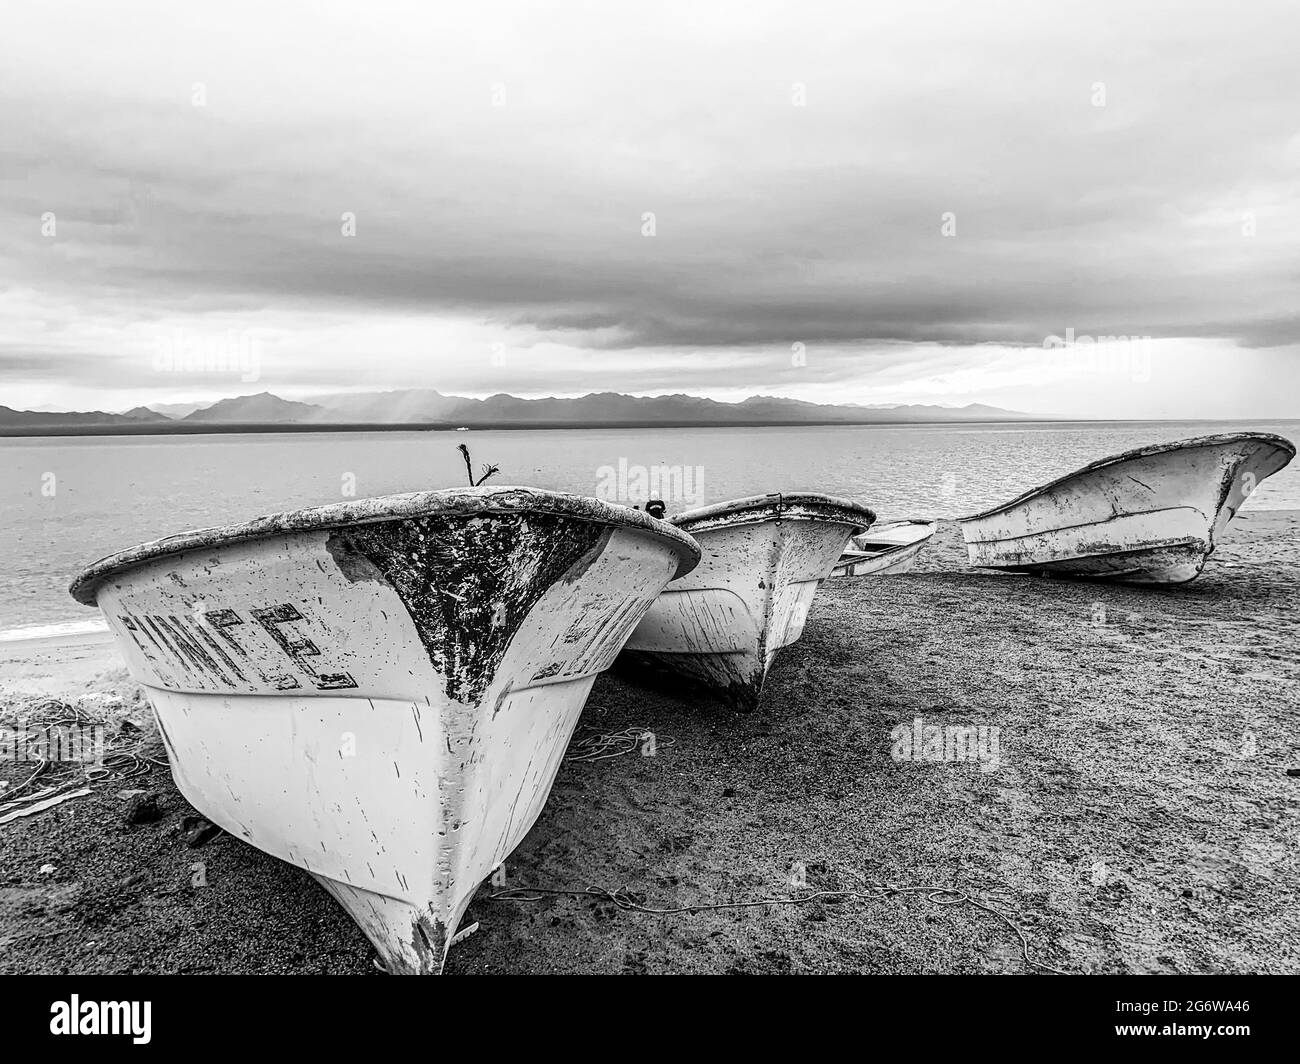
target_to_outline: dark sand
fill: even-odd
[[[655,692],[618,673],[600,678],[584,712],[578,736],[649,728],[659,737],[657,754],[564,765],[541,818],[506,867],[508,887],[627,888],[655,907],[685,906],[877,887],[954,887],[1016,923],[1035,962],[1065,972],[1300,972],[1300,779],[1286,774],[1300,766],[1300,513],[1248,513],[1236,522],[1201,580],[1179,589],[1149,590],[985,575],[966,570],[959,531],[946,522],[913,575],[828,581],[818,595],[802,641],[778,656],[759,711],[740,716],[707,701]],[[369,943],[308,875],[224,834],[191,850],[180,828],[192,811],[160,766],[143,781],[98,784],[94,794],[0,827],[0,973],[291,972],[373,973]],[[480,921],[478,932],[451,950],[448,972],[1026,972],[1019,932],[990,911],[913,891],[783,906],[648,916],[588,896],[493,902],[484,888],[461,926]],[[0,704],[9,718],[33,709],[32,682],[114,722],[130,718],[151,734],[148,711],[120,668],[88,681],[84,641],[63,677],[48,677],[52,651],[0,645]],[[998,726],[1000,766],[894,761],[889,730],[920,716],[926,723]],[[144,787],[160,794],[166,814],[156,823],[128,825],[121,790]],[[29,766],[0,763],[0,779],[18,782]],[[793,863],[805,864],[808,891],[789,885]],[[203,862],[207,886],[191,887],[194,863]]]

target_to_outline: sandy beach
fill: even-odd
[[[619,669],[598,679],[575,738],[654,732],[655,752],[564,763],[542,816],[505,868],[505,887],[617,891],[661,915],[621,907],[608,897],[564,893],[492,899],[485,884],[462,924],[479,929],[451,950],[447,973],[546,972],[1209,973],[1300,972],[1300,511],[1246,512],[1233,525],[1199,581],[1177,589],[1146,589],[1001,576],[967,569],[959,529],[945,521],[912,575],[829,580],[819,591],[802,640],[779,654],[758,711],[741,716],[700,696],[664,692]],[[222,833],[211,838],[173,784],[145,702],[104,635],[0,644],[0,723],[72,713],[103,723],[132,773],[90,783],[90,794],[0,825],[0,973],[377,973],[364,936],[309,875]],[[997,728],[996,764],[898,759],[898,738],[918,724]],[[0,779],[14,788],[32,773],[28,763],[0,762]],[[739,902],[800,899],[827,891],[808,903],[709,908]]]

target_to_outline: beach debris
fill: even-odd
[[[646,757],[656,756],[658,746],[674,746],[676,740],[657,735],[645,728],[631,727],[611,734],[595,733],[573,738],[566,760],[572,762],[592,762],[625,755],[639,751]]]
[[[0,816],[0,825],[8,823],[19,818],[29,816],[73,799],[86,796],[92,793],[91,789],[87,787],[77,790],[67,792],[50,797],[37,802],[33,802]]]
[[[182,821],[181,827],[184,834],[187,846],[192,849],[201,847],[219,835],[222,829],[206,819],[198,816],[187,816]]]
[[[166,767],[166,763],[145,753],[146,746],[155,741],[153,736],[125,719],[120,705],[88,705],[89,696],[81,696],[75,704],[52,698],[17,705],[5,711],[0,726],[46,737],[47,744],[36,757],[31,754],[32,746],[27,746],[25,760],[34,766],[29,776],[0,790],[0,824],[16,818],[10,815],[19,806],[57,796],[66,801],[65,791],[76,790],[76,798],[92,791],[86,788],[98,783],[123,782],[147,775],[156,766]],[[67,745],[75,750],[78,741],[84,742],[80,757],[49,756],[49,736],[73,740]],[[29,808],[20,815],[41,811]]]
[[[448,944],[448,948],[457,944],[463,941],[475,933],[479,928],[480,924],[477,921],[457,932],[452,938]]]
[[[123,817],[126,823],[134,825],[146,824],[156,822],[166,814],[157,792],[139,792],[129,799]]]
[[[56,867],[52,864],[47,863],[42,865],[38,871],[38,874],[43,875],[47,875],[52,874],[56,871]]]
[[[462,454],[466,467],[469,486],[474,487],[481,485],[488,479],[500,471],[497,465],[484,464],[482,475],[476,480],[474,475],[470,453],[468,447],[463,443],[458,445],[458,449]]]

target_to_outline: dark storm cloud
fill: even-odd
[[[141,35],[89,5],[69,5],[62,20],[29,7],[7,34],[0,114],[0,280],[55,331],[68,320],[113,325],[220,312],[454,315],[591,351],[755,349],[884,341],[1036,345],[1061,332],[1215,338],[1256,347],[1300,342],[1295,306],[1300,67],[1277,40],[1298,18],[1289,5],[1251,5],[1225,19],[1190,4],[1170,13],[1113,3],[1043,10],[1034,5],[932,4],[890,14],[857,6],[665,8],[625,17],[578,7],[539,14],[525,6],[433,19],[417,5],[294,21],[256,6],[209,12],[202,25],[167,6],[140,5],[154,29]],[[17,377],[35,372],[134,372],[139,356],[81,346],[32,356],[12,334],[0,368]],[[827,357],[815,372],[859,373],[862,360]],[[626,379],[654,388],[655,369],[624,365]],[[342,382],[328,367],[311,366],[295,379]],[[727,381],[726,364],[694,379]],[[342,235],[344,212],[355,215],[356,236]],[[47,211],[57,218],[57,235],[41,231]]]

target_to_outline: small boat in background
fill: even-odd
[[[919,555],[935,532],[936,522],[919,520],[904,520],[873,525],[868,532],[853,537],[830,575],[834,577],[874,575],[895,575],[910,572]]]
[[[681,513],[668,518],[673,525],[695,538],[704,554],[696,570],[670,583],[628,640],[625,660],[668,669],[706,685],[738,708],[753,708],[759,700],[765,676],[777,651],[800,638],[809,606],[820,582],[828,576],[852,535],[866,531],[874,520],[873,511],[849,501],[810,492],[750,497]]]
[[[1261,481],[1285,467],[1297,453],[1294,445],[1283,437],[1265,433],[1238,433],[1209,436],[1139,448],[1096,462],[984,512],[959,519],[973,566],[1040,575],[1114,580],[1138,584],[1178,584],[1198,577],[1224,528]]]
[[[150,698],[178,788],[193,805],[229,833],[312,874],[361,926],[392,973],[437,973],[475,890],[521,841],[540,813],[588,693],[665,585],[695,567],[700,550],[686,534],[641,513],[595,500],[524,488],[478,487],[361,500],[264,517],[247,524],[184,533],[127,550],[91,565],[71,586],[77,601],[100,607],[133,675]]]

